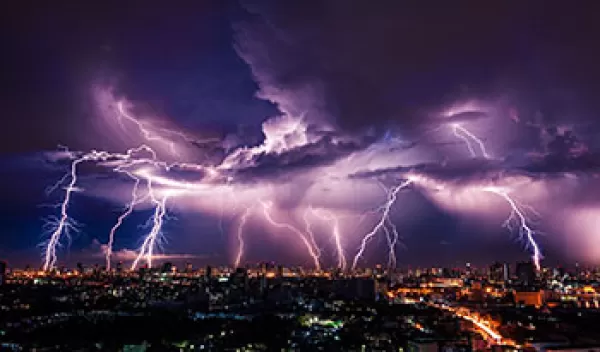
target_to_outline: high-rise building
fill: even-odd
[[[188,262],[187,262],[185,266],[185,272],[187,273],[191,273],[193,272],[193,268],[192,263]]]
[[[205,273],[205,278],[207,279],[211,279],[212,275],[212,267],[210,266],[206,266]]]
[[[240,288],[242,288],[247,289],[248,285],[248,274],[246,269],[244,268],[237,268],[233,274],[231,276],[231,280],[232,284]]]
[[[500,263],[496,262],[490,266],[489,274],[489,278],[491,281],[500,282],[507,282],[509,279],[509,267],[507,263]]]
[[[7,263],[3,261],[0,261],[0,285],[4,285],[6,281],[7,267]]]
[[[377,264],[372,272],[372,275],[377,276],[383,275],[384,274],[384,270],[382,265],[381,264]]]
[[[80,262],[76,263],[77,269],[80,275],[83,274],[84,274],[84,268],[82,263]]]
[[[564,268],[560,267],[554,267],[552,271],[552,277],[556,279],[559,279],[564,277],[565,273]]]
[[[172,272],[173,268],[173,264],[170,262],[165,262],[162,267],[162,273],[168,273]]]
[[[343,272],[342,268],[336,268],[333,273],[334,278],[341,278],[343,273]]]
[[[536,272],[534,264],[531,262],[517,262],[515,273],[517,277],[517,281],[522,285],[527,286],[531,286],[535,284],[536,278]]]
[[[263,274],[266,273],[266,263],[262,262],[258,263],[257,266],[258,272],[263,273]]]
[[[431,268],[431,275],[440,277],[443,276],[444,272],[443,268],[435,267],[433,268]]]
[[[268,288],[268,282],[266,276],[267,275],[261,274],[260,277],[260,292],[263,294],[265,294]]]
[[[138,268],[138,272],[140,276],[140,278],[146,278],[146,277],[149,273],[149,267],[148,269],[147,265],[143,265]]]

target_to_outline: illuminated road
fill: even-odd
[[[502,336],[492,325],[489,321],[483,319],[476,313],[464,307],[452,307],[444,304],[440,304],[407,298],[403,298],[405,302],[414,304],[423,303],[434,308],[447,311],[452,313],[456,316],[461,318],[474,324],[476,330],[486,338],[490,344],[516,346],[515,342]]]

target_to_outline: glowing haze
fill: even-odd
[[[259,145],[238,147],[219,158],[200,152],[199,161],[188,161],[193,155],[181,153],[193,142],[197,145],[219,144],[219,140],[196,141],[182,132],[155,126],[151,121],[136,116],[124,107],[132,105],[124,100],[106,101],[112,89],[94,87],[94,92],[104,98],[98,104],[105,128],[121,128],[133,143],[125,152],[97,151],[62,153],[73,161],[68,174],[58,182],[64,185],[64,197],[58,206],[59,212],[48,226],[50,234],[44,246],[44,268],[48,270],[57,266],[57,248],[69,238],[69,230],[76,229],[77,223],[69,214],[69,208],[75,206],[74,193],[79,191],[78,179],[81,164],[91,163],[99,167],[95,172],[112,172],[115,178],[125,174],[131,181],[130,192],[102,190],[104,197],[125,203],[125,210],[115,221],[104,246],[107,268],[111,266],[112,247],[119,234],[119,228],[138,207],[151,207],[153,211],[130,268],[134,269],[143,263],[150,267],[160,250],[169,210],[206,212],[220,217],[235,218],[237,225],[230,228],[232,265],[243,265],[245,256],[245,228],[253,224],[278,237],[283,236],[296,250],[304,253],[306,263],[320,269],[324,266],[336,266],[343,269],[360,267],[366,249],[377,236],[385,237],[389,250],[387,264],[394,268],[397,264],[401,235],[391,211],[409,206],[402,199],[405,192],[419,192],[446,211],[472,218],[474,222],[503,220],[497,224],[506,229],[507,235],[516,237],[539,269],[544,252],[537,240],[545,215],[556,210],[547,203],[557,182],[568,182],[587,176],[572,172],[551,173],[544,170],[547,159],[553,157],[552,153],[531,156],[525,165],[513,164],[506,158],[492,158],[484,137],[476,133],[482,119],[490,126],[495,118],[483,109],[477,110],[469,103],[461,109],[453,105],[435,118],[422,138],[421,145],[388,132],[380,137],[358,137],[333,131],[328,123],[309,123],[305,116],[280,115],[263,122],[264,141]],[[431,147],[446,155],[443,162],[415,163],[414,159],[420,156],[427,160]],[[576,160],[586,156],[577,142],[565,157]],[[594,246],[585,225],[574,226],[574,235],[582,236]],[[589,223],[591,210],[584,210],[580,222]],[[350,188],[359,189],[360,201],[354,200]],[[582,254],[589,258],[591,250],[588,244]],[[443,138],[450,138],[450,142],[435,144]],[[140,138],[144,144],[134,145]]]

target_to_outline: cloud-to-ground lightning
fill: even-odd
[[[451,125],[451,127],[454,135],[462,140],[463,140],[469,151],[472,157],[477,157],[477,154],[475,150],[470,141],[471,140],[475,141],[478,145],[482,155],[484,158],[489,159],[491,158],[486,149],[486,147],[483,141],[461,125],[455,123]]]
[[[117,221],[112,227],[109,232],[108,243],[107,242],[105,257],[106,255],[106,266],[107,270],[111,270],[111,259],[113,251],[114,239],[116,231],[118,230],[128,216],[131,215],[136,205],[139,201],[138,196],[138,189],[140,181],[137,177],[134,180],[134,184],[132,188],[131,199],[123,213],[121,213],[117,219]]]
[[[541,266],[540,262],[543,257],[539,246],[535,240],[535,230],[529,225],[529,221],[524,207],[511,197],[508,190],[498,187],[482,187],[482,191],[495,194],[503,198],[508,203],[511,208],[511,212],[504,224],[510,231],[512,226],[511,223],[516,220],[519,230],[519,236],[525,240],[528,248],[532,250],[532,260],[537,269],[540,270]]]
[[[252,208],[248,207],[244,212],[240,218],[237,229],[238,248],[235,260],[234,261],[234,267],[239,267],[241,262],[242,257],[244,254],[245,248],[245,244],[243,234],[245,225],[252,212]]]
[[[388,256],[388,267],[395,268],[397,264],[396,251],[396,247],[398,244],[399,239],[399,235],[396,227],[392,221],[388,218],[386,219],[387,225],[383,227],[384,231],[386,234],[386,238],[388,242],[389,251]]]
[[[75,159],[71,164],[68,179],[70,180],[65,189],[65,195],[60,205],[60,214],[55,224],[49,239],[45,246],[44,262],[43,266],[44,270],[49,270],[55,267],[57,258],[56,253],[57,248],[60,244],[61,238],[64,235],[68,236],[69,230],[74,228],[74,220],[69,217],[68,212],[68,208],[71,201],[72,193],[77,190],[78,172],[78,166],[85,162],[102,162],[115,165],[113,171],[126,174],[137,181],[137,177],[127,170],[128,167],[141,165],[164,166],[164,163],[159,163],[156,159],[156,155],[152,149],[145,145],[139,147],[130,149],[125,153],[113,153],[105,151],[99,151],[93,150]],[[107,248],[107,261],[112,251],[112,243],[114,232],[118,229],[122,222],[132,211],[128,207],[126,211],[118,218],[117,223],[111,230],[109,237],[110,244]],[[134,196],[130,205],[132,208],[138,202]],[[133,194],[137,193],[138,181],[134,185]],[[138,156],[142,153],[148,153],[150,157]],[[151,194],[151,186],[147,189]]]
[[[209,196],[210,204],[201,203],[202,207],[209,206],[211,211],[218,210],[221,232],[224,213],[231,214],[230,220],[237,219],[237,252],[233,263],[238,267],[245,255],[244,228],[254,215],[264,215],[265,224],[296,236],[300,239],[317,269],[321,269],[323,259],[314,224],[317,219],[327,223],[338,269],[356,268],[371,240],[377,235],[385,235],[389,249],[388,267],[397,266],[397,246],[400,242],[398,229],[392,219],[391,212],[400,191],[413,183],[420,184],[426,180],[417,181],[414,174],[402,177],[391,187],[383,186],[384,194],[379,207],[361,215],[375,221],[363,237],[351,263],[348,257],[349,249],[343,247],[350,243],[341,231],[341,213],[324,208],[315,202],[305,203],[290,210],[289,221],[276,220],[273,198],[278,192],[265,190],[268,186],[275,187],[276,183],[261,179],[256,189],[246,193],[245,176],[254,174],[244,172],[261,166],[260,157],[266,155],[273,156],[303,148],[319,139],[310,134],[311,130],[303,118],[289,118],[263,124],[264,142],[260,145],[237,147],[219,155],[221,162],[176,162],[159,159],[159,154],[170,152],[169,158],[178,157],[180,142],[193,142],[190,137],[182,133],[158,127],[151,121],[138,119],[127,111],[125,103],[119,101],[116,113],[120,123],[132,128],[136,138],[142,137],[148,143],[119,153],[93,150],[87,153],[71,153],[70,171],[46,192],[52,192],[64,184],[65,196],[58,205],[59,215],[52,219],[50,235],[44,253],[44,270],[50,270],[56,266],[58,249],[64,237],[69,238],[69,230],[76,230],[75,221],[67,214],[74,194],[78,190],[79,164],[90,162],[132,179],[133,185],[126,206],[110,230],[105,248],[106,266],[110,270],[115,236],[124,222],[142,203],[151,205],[153,211],[148,222],[149,229],[145,233],[131,266],[133,270],[144,261],[150,268],[163,235],[163,227],[168,217],[167,206],[181,199],[175,199],[179,195],[189,196],[200,193]],[[528,217],[530,209],[514,200],[503,188],[481,186],[476,188],[502,197],[511,207],[511,213],[504,225],[510,228],[511,224],[519,224],[519,233],[533,252],[533,261],[538,268],[542,256]],[[390,154],[389,149],[402,141],[386,135],[382,141],[365,145],[332,164],[338,170],[332,178],[343,181],[352,160],[357,164],[364,159],[371,163],[378,152]],[[454,137],[464,142],[472,157],[491,158],[483,141],[460,123],[441,124],[436,130],[450,127]],[[325,175],[329,169],[328,165],[314,171]],[[190,172],[198,178],[189,178]],[[231,193],[230,199],[226,199],[227,192]],[[255,208],[262,205],[262,212]],[[248,200],[248,195],[257,196]]]
[[[399,191],[409,186],[412,182],[412,180],[406,180],[400,184],[391,188],[388,193],[386,202],[382,205],[381,210],[381,216],[371,231],[366,234],[362,239],[359,249],[353,260],[352,269],[356,268],[359,260],[361,259],[368,243],[374,236],[385,227],[388,220],[391,209],[397,198]]]
[[[321,252],[319,247],[316,241],[315,234],[312,228],[313,227],[311,222],[308,216],[312,211],[312,207],[309,206],[304,212],[303,214],[303,218],[305,225],[305,230],[316,254],[319,258],[321,256]]]
[[[337,267],[343,270],[345,270],[347,266],[347,261],[344,249],[341,236],[339,220],[337,216],[330,211],[323,209],[313,209],[311,206],[309,209],[312,214],[323,220],[327,221],[331,223],[331,231],[333,240],[336,250],[337,263]],[[305,220],[308,232],[310,228],[310,224],[306,217],[306,212],[305,214]]]
[[[543,258],[541,249],[535,238],[537,232],[532,226],[531,214],[536,217],[540,216],[535,209],[528,205],[522,204],[510,194],[511,188],[502,186],[481,184],[479,185],[472,185],[468,187],[469,193],[474,192],[484,192],[493,194],[502,198],[510,207],[510,213],[507,219],[504,221],[503,226],[512,232],[517,226],[519,238],[525,241],[527,248],[531,250],[532,261],[539,271],[541,267],[540,263]],[[446,184],[435,179],[422,175],[414,174],[410,174],[405,176],[422,186],[433,190],[437,192],[447,191],[452,192],[452,184]]]
[[[166,194],[159,198],[153,195],[151,196],[151,200],[155,205],[155,209],[152,218],[152,222],[153,224],[150,231],[147,236],[146,236],[140,249],[138,255],[131,265],[131,269],[134,270],[142,259],[145,259],[148,267],[152,267],[152,261],[154,252],[157,242],[160,242],[160,237],[162,233],[162,228],[166,213],[166,204],[170,194]]]
[[[168,163],[158,160],[156,152],[148,145],[128,150],[125,154],[92,150],[72,162],[70,173],[57,182],[55,186],[49,188],[47,192],[52,192],[55,188],[69,180],[64,198],[60,205],[60,216],[50,224],[50,238],[45,247],[44,269],[49,270],[56,265],[56,251],[63,235],[68,235],[68,231],[75,228],[74,223],[67,212],[73,192],[77,190],[77,168],[80,163],[90,161],[112,168],[113,171],[126,174],[135,181],[129,204],[109,232],[109,238],[105,253],[108,268],[110,268],[110,261],[115,234],[140,200],[137,194],[140,183],[143,179],[147,185],[147,196],[154,208],[154,213],[150,220],[151,229],[145,237],[136,257],[132,264],[132,269],[138,266],[140,261],[145,260],[150,267],[155,247],[160,242],[164,221],[167,213],[166,202],[174,194],[203,191],[210,192],[213,188],[209,184],[225,170],[251,158],[255,155],[265,151],[285,149],[289,147],[286,136],[293,133],[298,141],[293,143],[305,143],[302,118],[287,121],[284,129],[279,132],[277,124],[269,126],[269,131],[263,145],[253,148],[240,148],[226,158],[216,167],[201,164],[187,163]],[[177,137],[187,142],[198,143],[185,134],[163,128],[158,128],[147,122],[139,120],[127,112],[124,102],[116,103],[118,120],[123,128],[122,120],[135,125],[146,142],[167,146],[172,154],[178,155],[175,142],[171,137]],[[307,247],[316,267],[320,268],[316,242],[310,242],[303,233],[291,225],[278,223],[270,217],[268,206],[264,206],[265,217],[270,224],[279,228],[285,228],[300,236]],[[170,171],[174,168],[203,172],[203,179],[199,182],[181,181],[161,173]],[[243,154],[241,159],[236,157],[236,151]],[[153,185],[162,188],[156,193]],[[242,223],[246,221],[248,215],[244,214]],[[150,157],[137,154],[145,152]],[[233,187],[224,187],[232,191]]]
[[[307,235],[295,227],[287,223],[281,223],[274,220],[271,214],[271,210],[273,205],[271,201],[264,201],[260,200],[261,204],[263,208],[264,219],[265,218],[269,224],[277,228],[285,229],[297,235],[302,241],[306,247],[311,258],[312,258],[316,270],[320,270],[321,266],[318,254]]]
[[[77,178],[77,168],[79,164],[88,160],[90,157],[86,155],[73,161],[70,171],[70,182],[66,185],[65,194],[60,206],[60,214],[55,225],[55,227],[51,234],[45,249],[43,269],[48,270],[53,269],[57,260],[56,250],[60,243],[61,236],[64,234],[68,236],[69,230],[73,228],[74,224],[68,213],[68,209],[72,194],[76,190]]]
[[[118,217],[116,222],[109,232],[109,237],[105,252],[107,268],[110,268],[110,262],[115,234],[124,221],[133,211],[135,206],[148,197],[155,208],[151,230],[145,238],[132,268],[136,266],[143,257],[151,267],[153,252],[156,244],[159,239],[166,214],[166,204],[169,194],[161,196],[154,193],[151,183],[155,182],[163,186],[176,188],[180,190],[197,190],[201,186],[171,179],[157,175],[152,169],[168,171],[175,167],[187,170],[204,171],[207,181],[216,176],[217,171],[214,167],[190,163],[168,163],[158,160],[157,155],[153,148],[144,144],[136,148],[128,149],[126,153],[117,153],[93,150],[77,158],[72,162],[70,171],[53,186],[46,189],[49,194],[62,184],[69,180],[63,200],[60,204],[60,215],[51,225],[51,236],[45,245],[44,264],[44,270],[50,270],[56,265],[56,251],[64,234],[68,237],[69,230],[75,229],[74,220],[70,218],[67,212],[72,195],[76,190],[78,166],[84,162],[96,162],[111,167],[113,171],[127,175],[135,181],[132,191],[131,199],[124,212]],[[177,155],[174,142],[169,138],[165,138],[162,134],[178,137],[186,141],[195,143],[212,141],[197,141],[180,132],[161,128],[157,129],[137,119],[128,113],[123,102],[117,102],[118,122],[124,119],[136,125],[143,138],[148,142],[154,142],[168,146],[171,152]],[[141,200],[137,195],[141,179],[147,181],[147,195]]]
[[[395,224],[391,220],[388,215],[385,220],[383,227],[382,227],[384,231],[388,245],[388,268],[395,268],[397,263],[396,251],[396,247],[399,241],[399,236],[397,228]],[[384,191],[387,196],[391,190],[382,183],[378,182]],[[384,208],[379,207],[379,212]]]

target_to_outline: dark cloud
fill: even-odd
[[[235,53],[231,45],[231,31],[227,2],[215,0],[196,1],[183,0],[176,7],[161,1],[132,1],[127,4],[113,0],[96,3],[66,2],[56,3],[16,2],[0,10],[0,43],[3,49],[3,74],[0,78],[0,100],[4,124],[0,132],[0,153],[29,152],[54,148],[60,143],[76,149],[106,148],[108,138],[98,126],[94,99],[90,96],[91,84],[113,85],[119,97],[126,97],[137,104],[146,103],[156,115],[173,119],[190,133],[210,129],[225,133],[234,130],[240,124],[251,125],[256,131],[261,121],[277,112],[271,105],[252,97],[256,87],[250,76],[248,67]]]
[[[583,101],[571,98],[578,90],[582,67],[589,67],[592,75],[600,77],[598,65],[585,58],[594,52],[596,34],[600,33],[598,22],[574,9],[539,1],[528,2],[514,1],[495,2],[465,1],[439,3],[388,1],[339,1],[242,1],[248,14],[235,24],[238,52],[251,67],[260,87],[259,96],[278,104],[282,110],[296,114],[306,112],[313,118],[327,118],[350,130],[391,123],[411,127],[420,124],[427,117],[422,112],[462,97],[488,97],[492,95],[507,95],[529,115],[541,107],[554,117]],[[570,41],[590,44],[575,47],[563,48]],[[593,2],[587,1],[581,4],[592,12]]]
[[[575,173],[592,172],[600,171],[600,155],[595,151],[590,150],[572,130],[561,130],[555,127],[549,127],[542,130],[542,139],[545,139],[544,152],[540,155],[534,155],[531,162],[527,165],[523,165],[522,169],[530,172],[541,173],[552,173],[571,172]]]
[[[427,175],[436,179],[454,180],[465,179],[486,179],[491,177],[495,174],[504,173],[506,169],[502,162],[484,159],[469,159],[465,160],[460,160],[442,163],[425,163],[413,165],[391,167],[373,170],[360,171],[349,176],[351,178],[379,178],[394,177],[405,178],[410,174],[416,174]]]
[[[523,170],[533,173],[581,173],[592,172],[596,173],[600,171],[600,154],[596,153],[587,153],[585,154],[573,157],[566,157],[554,155],[548,155],[540,159],[532,161],[530,164],[522,167]]]
[[[446,181],[464,183],[483,181],[500,181],[504,178],[515,176],[522,176],[534,179],[552,178],[575,177],[597,174],[600,170],[600,154],[587,153],[576,157],[564,158],[552,154],[541,157],[530,158],[526,164],[514,164],[510,159],[498,160],[476,159],[438,163],[426,163],[413,165],[392,167],[373,170],[365,170],[349,175],[350,178],[379,179],[393,178],[400,179],[406,179],[409,174],[424,175],[440,181]]]
[[[362,150],[369,146],[374,141],[370,139],[365,139],[357,141],[350,140],[346,141],[342,140],[338,140],[331,136],[325,136],[314,142],[280,153],[262,153],[255,156],[253,166],[234,171],[234,176],[237,182],[250,182],[264,180],[275,180],[286,175],[291,174],[295,176],[304,171],[308,171],[316,167],[328,165],[355,152]]]

